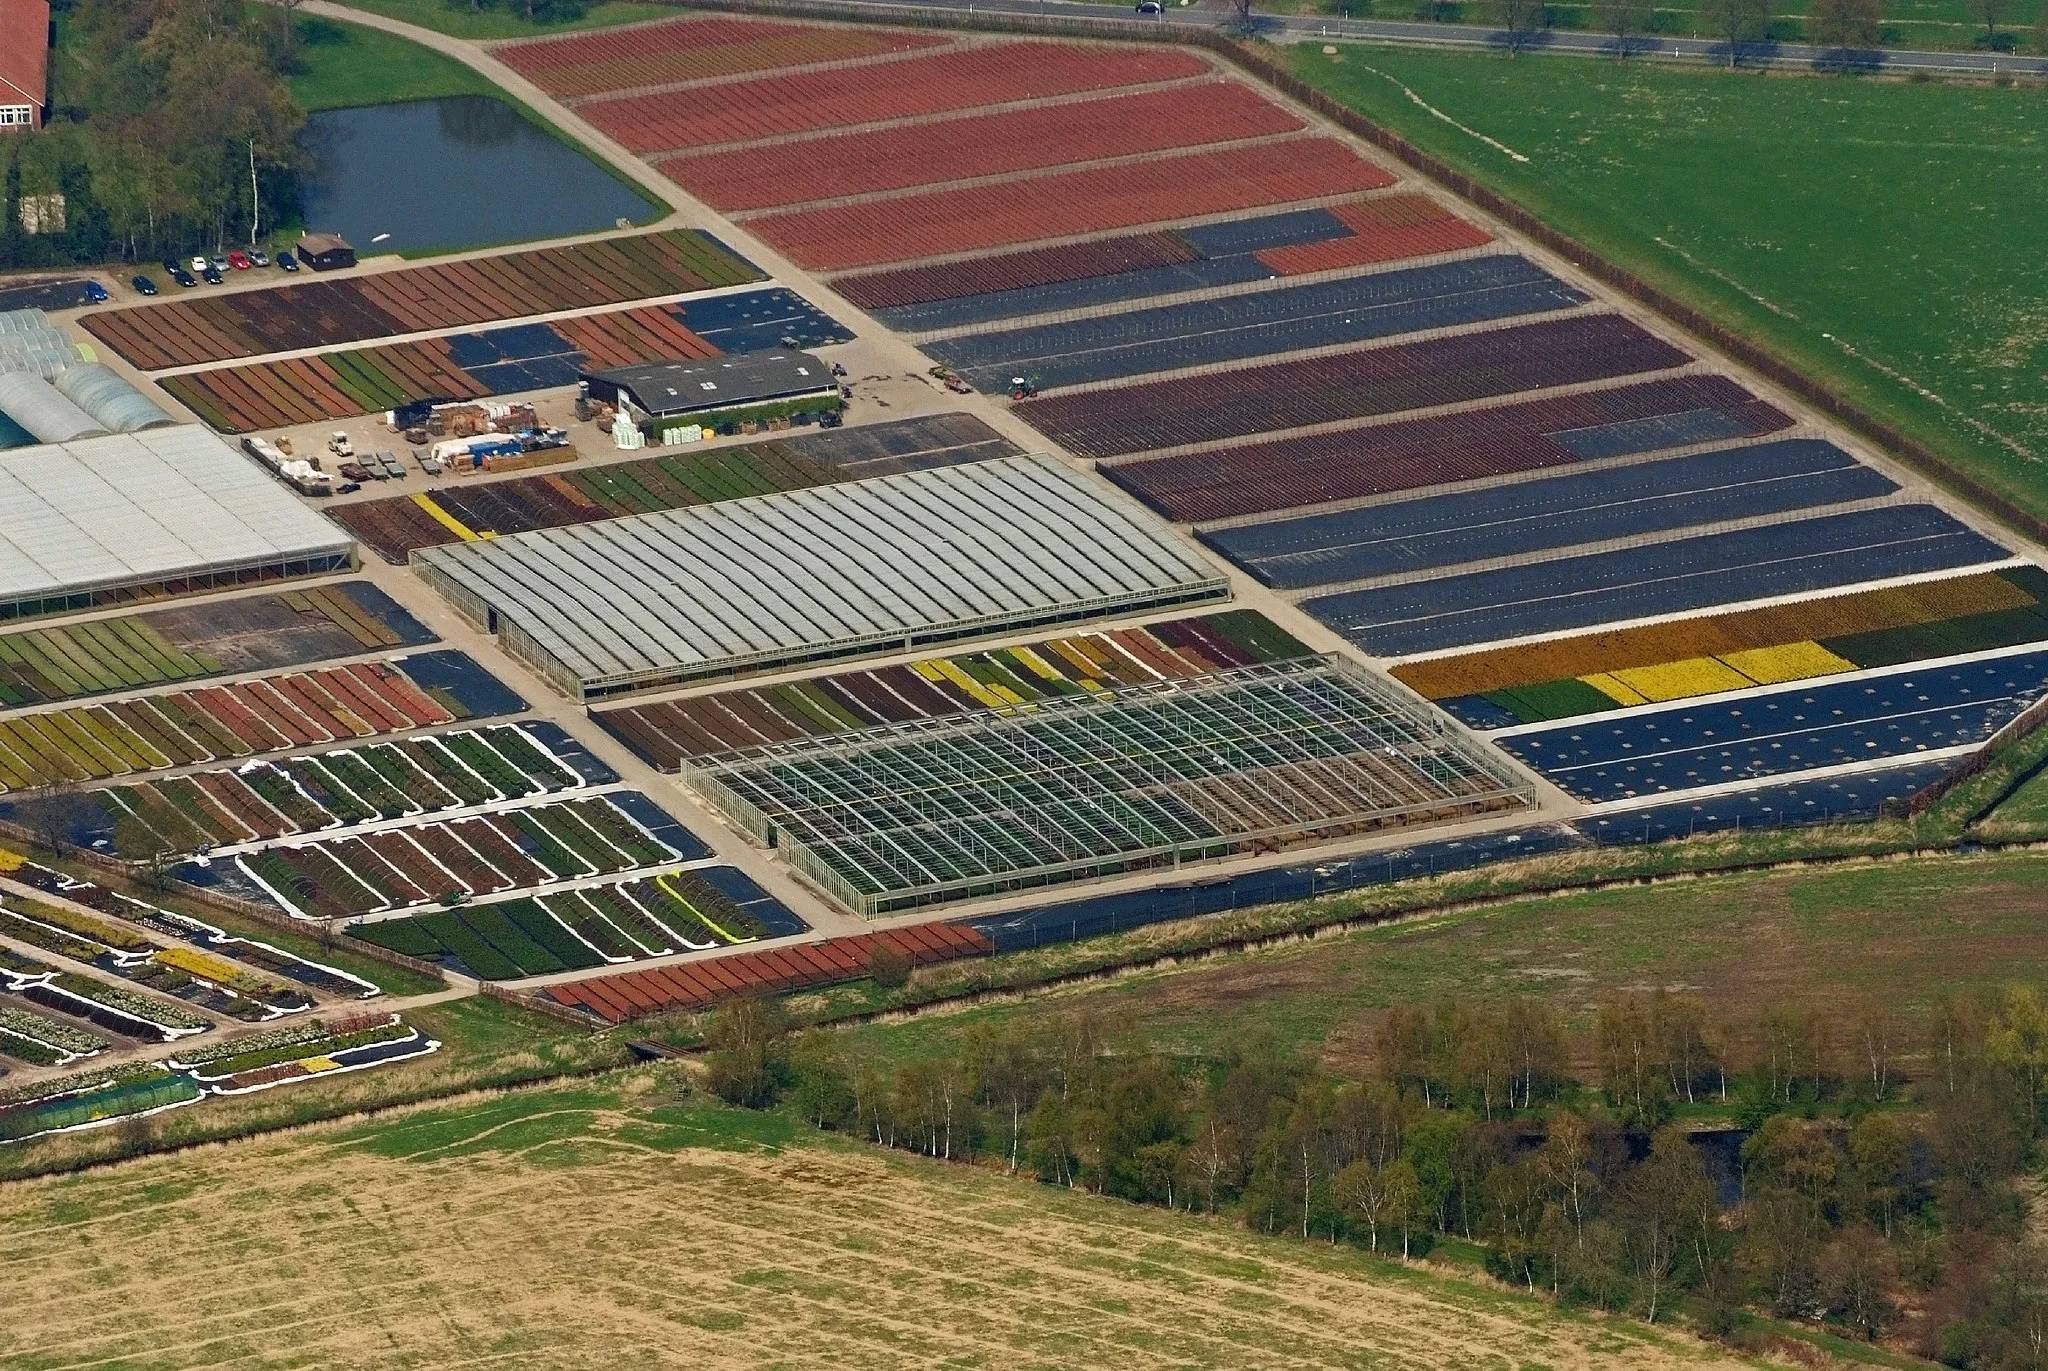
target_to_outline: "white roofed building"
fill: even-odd
[[[349,536],[281,488],[273,478],[211,433],[189,424],[0,451],[0,621],[266,580],[347,570],[355,563]]]
[[[694,680],[1173,605],[1228,598],[1228,581],[1135,501],[1049,457],[1016,457],[417,550],[412,565],[453,604],[570,696],[586,700]]]

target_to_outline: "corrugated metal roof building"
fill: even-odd
[[[147,596],[213,589],[246,581],[338,571],[353,566],[353,543],[327,520],[298,502],[265,473],[218,438],[192,425],[0,452],[0,619],[75,610]]]
[[[450,602],[569,695],[585,700],[688,681],[1228,596],[1228,581],[1133,501],[1049,457],[1017,457],[414,551],[411,562]]]

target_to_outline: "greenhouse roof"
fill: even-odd
[[[686,785],[848,907],[868,917],[912,906],[1252,850],[1262,851],[1528,805],[1532,792],[1505,763],[1381,680],[1331,655],[1248,666],[1040,701],[1028,707],[917,718],[849,733],[823,734],[692,759],[683,766]]]
[[[416,551],[413,560],[469,614],[511,625],[507,648],[540,661],[566,690],[589,694],[796,660],[1225,595],[1228,582],[1133,501],[1050,457],[1021,457],[808,489]]]
[[[264,472],[216,437],[194,426],[182,426],[0,451],[0,603],[180,579],[238,568],[348,555],[350,538],[301,504]]]

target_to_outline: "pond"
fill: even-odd
[[[471,95],[318,112],[309,116],[302,143],[309,160],[300,184],[306,226],[340,234],[363,256],[394,252],[421,253],[529,241],[612,228],[619,218],[644,221],[657,212],[649,202],[583,153],[554,137],[502,100]]]

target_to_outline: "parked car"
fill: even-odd
[[[199,280],[181,265],[173,263],[170,267],[168,273],[175,283],[182,288],[196,287]]]
[[[289,273],[299,271],[299,263],[290,251],[281,251],[277,257],[276,264],[279,268]]]
[[[189,268],[194,273],[203,274],[208,264],[206,256],[202,255],[195,255],[190,259]]]
[[[1158,15],[1163,12],[1160,0],[1141,0],[1136,6],[1137,13],[1145,15]]]
[[[230,263],[227,257],[217,254],[209,259],[211,265],[218,271],[225,272],[230,269]]]
[[[239,251],[232,251],[227,256],[228,266],[235,270],[249,270],[253,265],[252,259],[246,253]]]
[[[224,278],[221,269],[208,262],[201,273],[204,279],[211,284],[221,284]]]
[[[95,303],[103,303],[108,301],[111,297],[103,285],[96,280],[89,280],[85,283],[84,290],[88,301]]]
[[[152,279],[145,275],[137,275],[131,279],[131,286],[140,294],[147,297],[153,297],[159,294],[158,289]]]
[[[182,265],[176,258],[165,258],[160,264],[163,271],[167,274],[172,274],[182,269]]]
[[[270,265],[268,254],[260,250],[252,249],[247,255],[252,267],[263,268]]]

